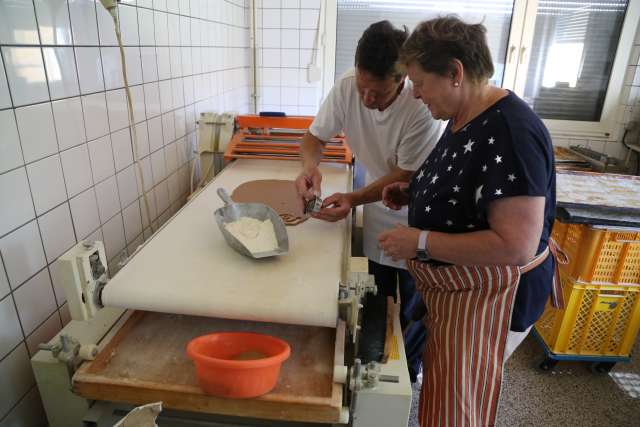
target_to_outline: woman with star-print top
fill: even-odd
[[[409,204],[409,227],[400,226],[379,235],[379,246],[394,259],[405,259],[427,306],[425,322],[428,337],[423,362],[423,387],[421,396],[420,421],[422,426],[494,425],[504,362],[526,336],[552,294],[556,305],[561,305],[556,278],[554,257],[548,254],[556,249],[550,238],[555,208],[555,176],[552,143],[544,124],[529,107],[513,93],[487,84],[494,71],[483,24],[469,25],[453,16],[422,22],[404,44],[402,57],[414,86],[414,95],[422,99],[436,119],[449,120],[447,128],[436,146],[409,183],[394,183],[384,189],[382,201],[393,210]]]

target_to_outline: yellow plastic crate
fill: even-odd
[[[561,270],[577,281],[590,283],[613,284],[640,284],[640,231],[619,229],[601,229],[579,224],[567,224],[556,221],[552,231],[552,236],[556,242],[569,257],[569,264],[560,266]]]
[[[548,304],[543,314],[536,324],[536,330],[551,352],[562,355],[615,356],[628,357],[640,328],[640,285],[602,285],[577,282],[562,273],[561,278],[566,309],[558,310]]]

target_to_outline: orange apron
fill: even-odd
[[[427,308],[425,323],[428,332],[426,347],[423,359],[423,382],[420,400],[419,422],[422,427],[441,426],[494,426],[502,382],[506,341],[518,284],[522,274],[540,265],[551,252],[556,253],[556,246],[551,242],[549,247],[526,266],[434,266],[414,260],[407,260],[408,268],[416,280],[416,288],[422,295]],[[552,291],[554,305],[562,305],[562,294],[559,282],[555,276]]]

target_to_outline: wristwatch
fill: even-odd
[[[427,247],[427,239],[429,232],[428,230],[422,230],[419,236],[417,251],[417,259],[424,262],[429,261],[431,258],[429,251]]]

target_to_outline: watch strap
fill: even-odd
[[[420,232],[418,244],[418,249],[421,250],[426,251],[427,247],[427,237],[429,233],[429,231],[428,230],[424,230]]]
[[[428,242],[427,241],[428,236],[429,232],[428,230],[422,230],[419,236],[417,251],[417,256],[419,260],[424,261],[428,261],[430,258],[430,254],[427,247]]]

